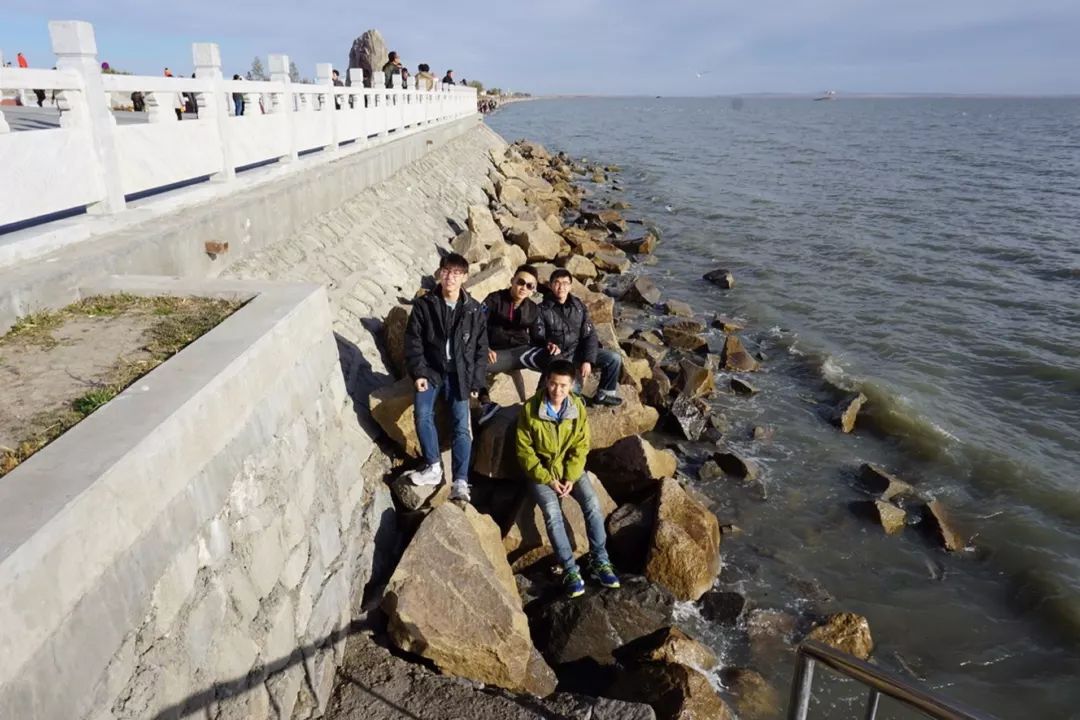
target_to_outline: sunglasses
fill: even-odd
[[[521,278],[514,279],[514,284],[519,287],[524,287],[529,290],[533,290],[536,288],[536,284],[527,281]]]

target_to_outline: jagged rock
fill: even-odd
[[[659,450],[638,434],[621,439],[605,449],[592,452],[588,459],[588,468],[597,474],[616,500],[620,502],[630,501],[643,494],[657,491],[661,478],[674,476],[677,466],[677,457],[669,450]]]
[[[599,343],[601,347],[613,350],[618,351],[618,336],[613,323],[604,323],[598,324],[594,323]],[[637,386],[639,382],[632,380],[626,379],[633,376],[626,372],[626,358],[624,357],[622,378],[621,382],[628,382]]]
[[[559,233],[563,228],[562,222],[554,212],[551,212],[543,218],[544,221],[553,232]]]
[[[807,637],[812,640],[820,642],[864,660],[869,658],[874,646],[868,621],[865,617],[849,612],[842,612],[829,616],[812,630]]]
[[[663,342],[661,336],[652,330],[642,330],[637,333],[637,339],[643,340],[645,342],[657,346],[662,346]]]
[[[562,237],[580,254],[590,257],[600,250],[598,243],[588,232],[580,228],[571,227],[564,229],[561,233]]]
[[[906,514],[904,510],[888,502],[881,500],[874,500],[870,501],[856,501],[851,504],[851,508],[854,513],[867,518],[876,523],[880,524],[887,534],[895,534],[902,531],[906,525]]]
[[[657,368],[652,368],[650,377],[642,380],[642,397],[645,403],[656,408],[667,408],[671,403],[670,397],[672,389],[671,379],[661,370]]]
[[[664,328],[663,333],[663,339],[666,345],[673,348],[690,352],[696,352],[707,347],[707,340],[702,336],[698,334],[686,331],[678,327],[669,326]]]
[[[722,680],[734,700],[735,709],[740,720],[771,720],[782,716],[782,695],[760,673],[747,668],[725,668],[721,675]]]
[[[754,426],[751,431],[751,439],[761,442],[769,441],[775,436],[775,428],[764,426]]]
[[[709,397],[715,390],[715,379],[711,369],[689,359],[682,359],[680,363],[680,372],[676,387],[680,394],[691,399]]]
[[[917,497],[917,492],[912,486],[888,472],[879,466],[869,463],[865,463],[860,467],[859,480],[862,487],[868,492],[880,496],[881,500],[887,501],[897,497],[904,496]]]
[[[497,179],[495,183],[500,202],[516,217],[523,220],[529,219],[532,214],[524,190],[520,184],[513,182],[509,179],[505,179],[500,183]]]
[[[552,156],[542,145],[533,141],[521,139],[514,142],[513,145],[524,158],[548,162]]]
[[[732,334],[726,337],[721,357],[722,368],[733,371],[750,372],[759,370],[759,364],[745,349],[741,341],[737,335]]]
[[[716,666],[717,658],[710,649],[687,635],[679,628],[668,626],[628,643],[613,653],[617,660],[627,665],[650,662],[667,663],[676,663],[706,671]]]
[[[738,394],[746,396],[753,396],[759,392],[758,388],[746,381],[736,377],[731,377],[729,383],[732,391]]]
[[[480,272],[474,275],[470,275],[463,286],[470,296],[479,302],[483,302],[487,295],[495,291],[508,287],[513,274],[513,270],[507,257],[501,256],[492,261]]]
[[[626,352],[629,357],[643,359],[649,361],[651,366],[655,367],[664,361],[668,352],[665,347],[657,343],[652,343],[639,337],[621,343],[622,349]]]
[[[415,429],[413,402],[415,392],[413,382],[410,378],[403,378],[395,383],[377,388],[369,395],[369,409],[373,418],[383,431],[411,457],[418,457],[420,451]],[[441,408],[435,413],[440,438],[449,438],[449,424],[447,415]]]
[[[349,68],[358,68],[363,69],[364,87],[372,87],[371,80],[373,73],[380,71],[388,59],[388,50],[386,44],[378,30],[372,29],[366,31],[360,36],[354,40],[349,53]],[[378,79],[382,80],[381,74]]]
[[[502,542],[507,557],[514,571],[521,571],[552,555],[554,551],[547,534],[542,511],[533,499],[530,493],[526,492],[522,496],[517,512]],[[568,496],[560,500],[568,537],[576,557],[588,551],[589,547],[583,513],[577,501]],[[601,508],[606,519],[617,507],[602,482],[593,475],[591,479]]]
[[[656,714],[648,704],[623,701],[609,698],[599,698],[568,693],[558,693],[550,698],[545,699],[538,705],[547,713],[543,717],[558,718],[568,720],[656,720]],[[472,715],[455,715],[454,717],[467,717],[471,720],[486,720]],[[535,718],[540,716],[530,715]],[[517,720],[508,718],[505,720]]]
[[[705,594],[700,601],[700,610],[703,617],[709,621],[721,624],[734,625],[741,616],[746,607],[746,598],[738,592],[714,590]]]
[[[698,479],[702,482],[712,482],[726,478],[726,474],[720,466],[713,460],[707,460],[701,466],[698,471]]]
[[[857,416],[862,407],[868,400],[867,396],[860,392],[844,401],[837,410],[835,422],[844,433],[850,433],[854,430]]]
[[[655,710],[658,720],[734,720],[734,716],[726,704],[717,694],[708,678],[701,672],[685,665],[664,663],[642,663],[620,676],[610,690],[609,695],[625,700],[648,703]]]
[[[953,552],[963,550],[966,545],[965,539],[952,526],[947,513],[941,502],[936,499],[924,505],[921,522],[927,529],[930,535],[948,551]]]
[[[449,481],[436,486],[424,485],[414,485],[407,474],[402,474],[393,480],[390,485],[393,495],[403,509],[407,511],[416,511],[428,507],[436,507],[449,497]],[[444,458],[444,471],[449,475],[449,467]]]
[[[622,251],[617,250],[602,250],[596,253],[592,258],[593,262],[599,270],[610,273],[623,273],[630,269],[631,265],[630,261]]]
[[[558,268],[558,266],[552,263],[543,262],[545,263],[533,263],[537,271],[537,278],[540,285],[549,285],[551,276]]]
[[[670,405],[670,415],[685,438],[692,441],[698,440],[705,428],[709,407],[702,399],[689,398],[684,395],[679,395]]]
[[[726,417],[721,412],[713,412],[709,414],[707,421],[707,425],[721,434],[728,432],[730,429],[730,424]]]
[[[724,333],[729,334],[740,332],[744,329],[745,325],[727,316],[719,314],[715,315],[712,323],[713,327],[721,329]]]
[[[501,231],[495,221],[489,208],[483,205],[470,205],[467,211],[467,227],[478,240],[485,246],[490,248],[505,242]]]
[[[524,251],[516,245],[501,240],[490,247],[490,252],[492,260],[500,258],[505,258],[507,266],[515,269],[521,265],[527,263],[527,258]],[[483,297],[478,299],[482,301]]]
[[[704,274],[703,279],[713,283],[724,289],[730,289],[734,287],[735,283],[735,279],[732,273],[725,269],[716,269]]]
[[[559,254],[561,246],[561,237],[554,232],[542,221],[523,221],[516,224],[507,233],[507,238],[525,251],[528,261],[532,262],[552,260]]]
[[[522,405],[517,404],[502,408],[486,423],[482,426],[473,442],[472,455],[474,459],[472,472],[490,478],[510,480],[521,480],[522,476],[516,455],[515,438],[517,420]]]
[[[669,478],[663,481],[657,505],[657,515],[645,569],[646,577],[670,590],[680,600],[696,600],[710,589],[720,570],[720,535],[718,519],[704,505],[689,496],[676,480]]]
[[[635,504],[630,503],[619,506],[608,518],[606,523],[607,537],[607,549],[614,566],[623,572],[641,573],[652,533],[655,516],[654,500]]]
[[[529,399],[536,393],[541,375],[539,372],[527,369],[521,369],[506,373],[499,373],[492,376],[488,384],[488,390],[491,401],[501,406],[506,407],[522,403]]]
[[[596,212],[590,211],[582,211],[579,215],[575,222],[576,225],[589,229],[601,229],[611,232],[625,232],[627,227],[626,222],[618,211],[611,209]]]
[[[754,481],[759,475],[759,469],[755,463],[747,459],[742,458],[737,453],[729,452],[717,452],[713,458],[722,469],[728,474],[743,479]]]
[[[381,605],[389,618],[388,629],[391,639],[400,649],[429,658],[441,671],[516,691],[549,694],[555,685],[542,688],[529,687],[537,675],[529,627],[494,521],[467,505],[464,510],[449,502],[432,511],[420,526],[398,564],[386,588]]]
[[[673,317],[664,319],[663,332],[670,330],[693,334],[699,334],[707,332],[707,326],[701,321],[691,317]]]
[[[634,277],[626,290],[621,297],[621,301],[634,303],[646,306],[650,306],[659,302],[661,295],[660,290],[650,278],[643,276]]]
[[[797,622],[796,618],[786,611],[775,609],[757,609],[749,613],[746,617],[745,625],[750,645],[750,654],[755,665],[765,666],[786,656],[792,650],[791,643]]]
[[[614,299],[602,293],[591,291],[579,282],[575,280],[572,286],[572,293],[584,303],[594,324],[614,322]]]
[[[622,438],[647,432],[653,429],[658,421],[659,415],[656,409],[642,404],[636,391],[631,385],[620,385],[618,391],[623,400],[622,406],[614,407],[592,406],[587,409],[592,441],[591,446],[593,450],[600,450],[609,447]]]
[[[612,652],[629,642],[670,624],[675,599],[667,590],[640,577],[624,576],[620,590],[590,589],[585,596],[573,599],[560,596],[546,604],[530,606],[529,611],[536,643],[547,661],[555,666],[588,659],[602,665],[609,665],[615,662]]]
[[[404,342],[405,332],[410,311],[410,307],[405,305],[396,305],[388,312],[383,325],[383,334],[386,350],[391,367],[395,375],[400,378],[406,374]]]
[[[632,205],[628,202],[620,200],[611,203],[611,208],[614,210],[622,210],[631,209]]]
[[[654,252],[659,239],[656,234],[650,230],[645,233],[641,238],[622,240],[617,242],[618,247],[628,253],[635,254],[650,254]]]
[[[565,269],[570,272],[573,277],[581,281],[583,281],[597,277],[598,273],[595,265],[584,256],[575,254],[570,256],[564,264]]]
[[[619,381],[634,385],[641,392],[643,381],[652,377],[652,367],[646,359],[624,357],[622,367],[622,377]],[[613,342],[614,348],[618,349],[618,339],[616,335]],[[602,339],[601,344],[605,347],[612,347],[612,345],[605,344]]]
[[[489,249],[476,234],[469,230],[465,230],[454,239],[451,244],[452,249],[457,253],[465,257],[470,264],[475,263],[484,263],[490,260],[491,255]]]
[[[692,318],[694,314],[692,307],[687,303],[677,300],[670,299],[664,303],[664,309],[667,314],[672,316],[684,318]]]

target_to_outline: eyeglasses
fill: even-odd
[[[514,281],[514,285],[527,288],[529,290],[534,290],[536,286],[535,282],[534,284],[527,281],[522,278],[516,278]]]
[[[440,268],[440,271],[443,275],[455,277],[461,277],[466,276],[467,272],[458,268]]]

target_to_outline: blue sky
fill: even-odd
[[[538,93],[706,95],[763,92],[816,92],[829,88],[852,92],[929,92],[1039,94],[1080,93],[1080,0],[719,0],[592,0],[411,2],[361,4],[339,0],[307,3],[114,0],[4,0],[0,15],[0,47],[9,61],[22,49],[35,67],[53,65],[46,22],[50,19],[81,19],[95,24],[100,58],[121,69],[157,76],[166,65],[179,74],[192,72],[190,43],[209,40],[220,44],[226,73],[246,72],[254,55],[287,52],[305,76],[313,76],[317,61],[344,68],[352,39],[368,28],[377,27],[410,68],[427,61],[437,73],[453,66],[456,76]]]

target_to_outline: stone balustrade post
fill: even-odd
[[[360,68],[349,68],[347,72],[348,83],[353,88],[365,89],[363,75],[363,70]],[[361,96],[361,107],[367,107],[367,94]],[[350,109],[354,107],[354,103],[353,96],[350,96]]]
[[[339,101],[333,81],[331,63],[317,63],[316,68],[316,83],[325,90],[321,96],[321,110],[327,113],[331,135],[331,142],[327,149],[336,151],[339,147],[339,114],[336,110]]]
[[[298,151],[294,129],[293,130],[295,104],[289,72],[289,59],[287,55],[281,54],[272,54],[267,57],[271,82],[280,83],[284,86],[284,93],[273,93],[271,104],[273,113],[284,113],[288,139],[288,154],[281,156],[280,160],[285,162],[298,160]]]
[[[0,135],[10,131],[10,127],[4,118],[3,107],[4,106],[0,105]],[[0,75],[2,75],[4,71],[3,51],[0,49]],[[3,99],[3,87],[0,83],[0,99]]]
[[[211,86],[209,91],[196,93],[200,120],[209,120],[214,124],[222,158],[222,171],[211,175],[211,181],[228,182],[235,179],[235,168],[228,140],[229,113],[228,108],[229,97],[224,88],[225,77],[222,70],[219,46],[215,43],[193,43],[192,50],[196,78],[208,81]]]
[[[83,84],[82,92],[61,92],[65,112],[61,118],[61,127],[85,130],[86,141],[92,144],[103,194],[102,200],[87,206],[87,212],[95,214],[122,212],[126,205],[121,179],[120,162],[116,139],[116,122],[108,103],[97,55],[96,41],[92,24],[81,21],[49,21],[49,30],[52,48],[57,58],[56,69],[73,71],[81,77]]]

